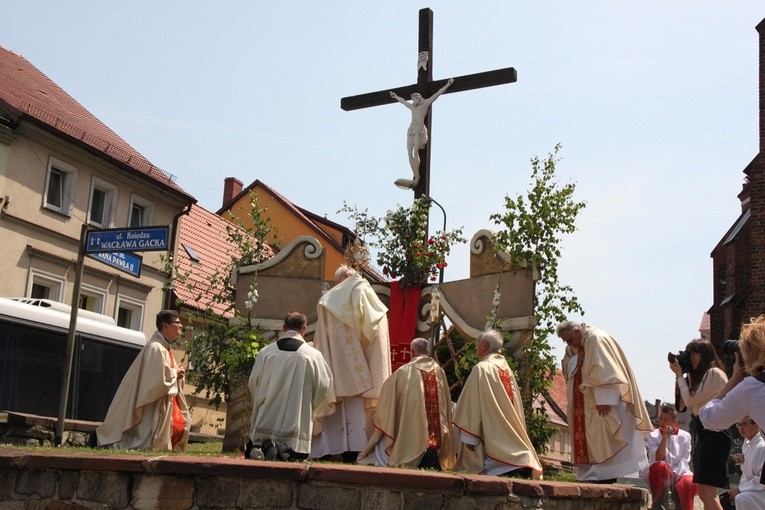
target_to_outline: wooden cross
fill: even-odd
[[[390,94],[391,90],[403,98],[408,98],[417,91],[424,98],[429,98],[447,83],[447,79],[432,81],[433,61],[433,12],[428,8],[419,10],[419,36],[418,55],[427,55],[426,66],[418,65],[417,83],[401,87],[387,89],[380,91],[341,98],[341,108],[346,111],[372,107],[397,102]],[[454,82],[443,94],[447,94],[509,83],[517,82],[517,74],[515,68],[509,67],[501,69],[458,77],[454,78]],[[425,118],[425,125],[428,131],[430,140],[420,152],[420,178],[418,184],[413,188],[415,197],[429,196],[430,172],[430,149],[432,141],[431,118],[430,110]]]

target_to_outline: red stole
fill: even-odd
[[[420,371],[423,383],[423,389],[425,400],[425,407],[428,430],[428,447],[439,449],[441,445],[441,432],[439,408],[438,387],[435,369],[428,372]]]
[[[573,460],[574,464],[591,464],[587,443],[585,423],[584,395],[580,388],[582,381],[582,370],[584,359],[584,349],[580,347],[579,351],[573,385],[573,428],[572,433],[573,451]]]
[[[172,426],[171,443],[173,447],[182,440],[185,432],[185,419],[179,405],[178,395],[175,395],[172,400]],[[168,348],[168,352],[173,368],[177,368],[172,351]]]
[[[512,379],[511,379],[509,370],[498,369],[501,382],[511,402],[514,403],[513,390]]]

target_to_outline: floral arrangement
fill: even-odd
[[[382,269],[383,273],[393,279],[399,279],[401,288],[420,286],[430,281],[435,282],[440,271],[447,266],[446,258],[453,244],[466,242],[460,228],[449,231],[438,231],[426,238],[429,213],[432,202],[427,196],[415,199],[411,207],[406,208],[402,206],[388,212],[382,220],[367,216],[366,211],[361,212],[346,205],[343,210],[350,213],[351,217],[356,220],[358,229],[374,238],[369,244],[377,250],[376,262]]]

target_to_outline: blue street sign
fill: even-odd
[[[165,226],[124,229],[109,229],[91,230],[87,232],[85,247],[85,253],[113,252],[158,251],[166,251],[168,247],[168,235],[169,227]]]
[[[113,253],[102,252],[98,253],[86,254],[92,258],[100,261],[110,266],[136,277],[140,276],[142,257],[133,253],[125,252],[115,252]]]

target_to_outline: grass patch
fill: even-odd
[[[544,474],[544,481],[567,482],[572,482],[576,483],[577,482],[575,473],[563,472],[559,472],[552,474]]]
[[[206,443],[195,443],[189,444],[185,452],[149,451],[151,450],[117,450],[101,448],[95,448],[64,446],[60,447],[48,446],[29,446],[5,444],[1,444],[0,448],[10,448],[38,453],[42,452],[61,453],[83,453],[99,455],[125,455],[148,456],[185,456],[208,457],[224,457],[235,458],[242,454],[238,452],[222,453],[222,442],[210,442]]]

